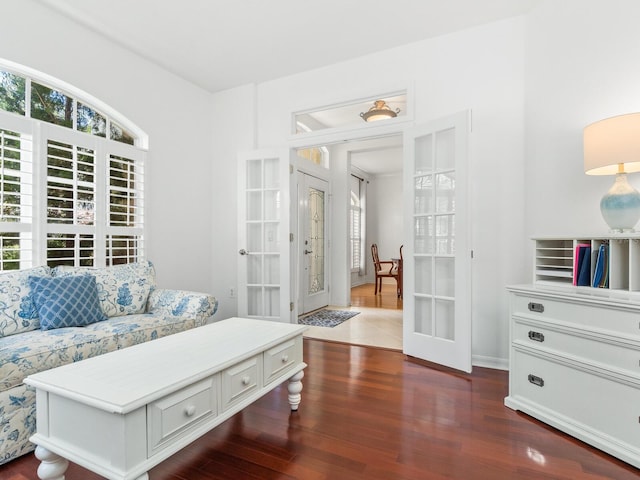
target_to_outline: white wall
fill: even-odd
[[[188,289],[216,293],[212,288],[212,252],[216,251],[216,237],[211,236],[212,221],[211,208],[215,196],[211,187],[212,161],[210,94],[80,26],[33,0],[11,1],[10,16],[6,10],[0,30],[0,57],[46,73],[66,82],[100,99],[121,113],[149,134],[150,144],[146,174],[147,256],[156,266],[158,282],[161,287]]]
[[[526,53],[527,57],[526,72],[526,206],[525,210],[527,235],[594,235],[607,233],[608,228],[600,214],[599,203],[601,197],[613,183],[613,177],[585,176],[583,167],[582,134],[585,126],[595,121],[615,115],[640,111],[640,30],[637,23],[640,18],[640,3],[636,0],[565,0],[561,2],[547,0],[527,18]],[[630,175],[629,180],[636,188],[640,188],[640,175]]]
[[[505,283],[528,280],[523,274],[528,253],[524,248],[524,183],[523,166],[524,78],[524,18],[516,18],[374,54],[351,61],[257,85],[256,95],[258,147],[287,146],[290,136],[291,112],[407,88],[413,93],[416,124],[468,109],[473,109],[473,131],[470,148],[470,162],[472,170],[472,230],[475,255],[473,278],[473,352],[476,363],[506,365],[508,341]],[[222,128],[213,134],[218,148],[227,148],[231,128]],[[228,122],[238,124],[232,112],[228,112]],[[218,106],[219,95],[214,95],[214,111]],[[334,246],[333,255],[340,254]],[[339,223],[345,219],[333,218]],[[348,286],[348,276],[343,283]]]

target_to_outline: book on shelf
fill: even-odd
[[[590,285],[590,244],[577,244],[575,248],[573,271],[573,286],[582,285]],[[586,283],[584,283],[584,278],[581,278],[581,273],[586,276]],[[587,267],[585,273],[582,273],[582,268]],[[586,261],[588,265],[584,265]]]
[[[609,276],[609,251],[607,243],[603,243],[599,247],[596,261],[592,286],[595,288],[608,288]]]

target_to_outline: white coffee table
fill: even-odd
[[[304,370],[302,336],[305,326],[239,318],[232,318],[212,324],[29,376],[24,382],[36,388],[37,414],[37,433],[30,438],[36,445],[36,456],[41,462],[37,473],[41,480],[63,480],[69,460],[111,480],[147,480],[148,470],[287,380],[291,409],[296,411],[300,402]]]

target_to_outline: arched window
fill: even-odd
[[[102,266],[127,263],[144,257],[144,163],[148,138],[140,129],[98,100],[63,82],[21,66],[0,60],[0,270],[14,270],[40,265]]]

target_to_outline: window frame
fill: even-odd
[[[6,71],[26,79],[25,96],[25,114],[16,113],[0,110],[0,129],[19,133],[25,142],[30,142],[31,179],[31,218],[15,221],[0,221],[0,233],[26,232],[31,234],[30,249],[21,250],[19,269],[40,265],[61,263],[48,258],[47,239],[52,234],[93,235],[93,250],[91,265],[97,267],[145,259],[145,209],[144,190],[148,137],[141,129],[102,102],[68,84],[41,73],[0,59],[0,71]],[[73,223],[48,222],[48,202],[47,189],[49,156],[48,145],[50,141],[93,151],[93,225],[78,224],[76,206],[78,199],[73,179],[64,181],[72,192],[70,198],[73,203]],[[44,84],[73,98],[73,127],[58,125],[29,117],[31,80]],[[111,225],[112,211],[110,194],[111,180],[110,162],[112,157],[123,157],[133,168],[132,188],[121,187],[120,191],[125,193],[125,203],[130,202],[129,210],[134,212],[133,217],[136,222],[132,225]],[[78,103],[88,107],[107,118],[107,137],[111,121],[134,136],[133,145],[76,129]],[[114,241],[120,242],[124,236],[125,246],[135,242],[137,250],[132,257],[127,247],[124,255],[114,255]],[[81,256],[74,251],[73,266],[80,266]],[[0,272],[4,269],[4,260],[0,265]],[[107,253],[107,245],[113,248]],[[5,252],[0,244],[4,258]]]

